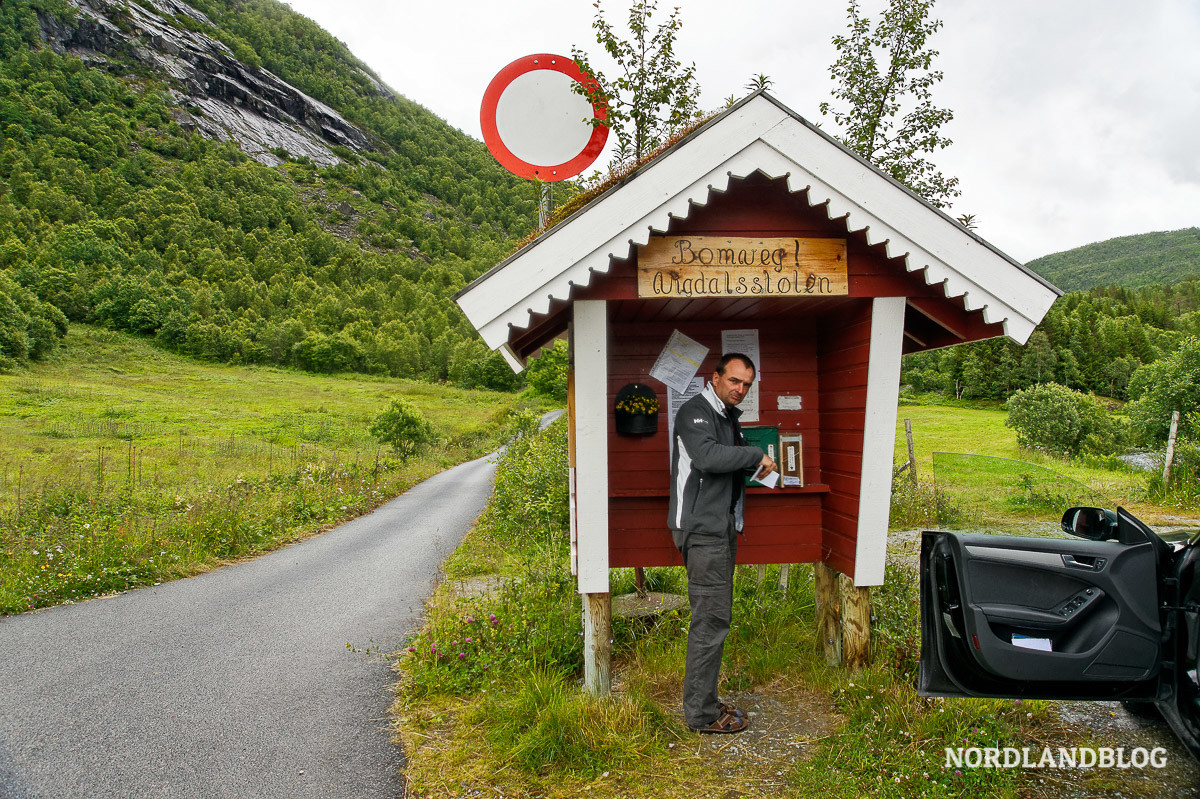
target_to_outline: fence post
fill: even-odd
[[[910,473],[910,478],[913,483],[917,483],[917,471],[914,448],[914,444],[911,419],[905,418],[904,423],[906,433],[908,460],[908,466]]]
[[[1180,415],[1180,410],[1174,410],[1172,415],[1169,432],[1169,436],[1164,461],[1163,482],[1165,487],[1169,485],[1171,467],[1173,462],[1175,446]]]

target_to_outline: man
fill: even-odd
[[[738,538],[743,526],[744,476],[761,468],[764,475],[776,470],[776,463],[757,447],[745,445],[737,419],[741,412],[738,407],[753,384],[757,370],[748,356],[729,352],[721,358],[706,389],[682,405],[675,419],[669,514],[669,526],[686,565],[691,612],[683,693],[685,722],[695,731],[705,733],[737,733],[748,727],[744,712],[720,702],[717,689],[724,642],[731,623],[733,570]]]

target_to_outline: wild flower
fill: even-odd
[[[646,397],[632,394],[623,398],[615,404],[614,410],[633,415],[651,415],[659,412],[659,403],[656,397]]]

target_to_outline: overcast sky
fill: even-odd
[[[975,214],[980,235],[1020,261],[1123,235],[1196,226],[1200,218],[1200,4],[1194,0],[985,0],[943,2],[932,13],[946,24],[930,41],[945,79],[935,88],[934,101],[953,110],[956,118],[942,130],[955,144],[934,156],[943,173],[959,176],[963,193],[950,212]],[[420,4],[404,0],[285,0],[341,40],[395,91],[426,107],[469,135],[481,140],[478,107],[488,83],[502,67],[521,56],[542,52],[570,55],[572,45],[587,51],[602,71],[606,68],[591,28],[594,11],[591,0],[437,0]],[[782,3],[777,0],[663,0],[658,17],[679,5],[683,22],[677,50],[682,60],[696,63],[704,110],[719,109],[729,95],[743,96],[750,77],[763,72],[774,80],[773,94],[800,115],[836,133],[833,121],[820,115],[819,105],[834,88],[827,69],[836,56],[830,38],[845,31],[845,0]],[[605,16],[622,27],[629,3],[604,0]]]

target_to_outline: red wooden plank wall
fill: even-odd
[[[808,562],[821,557],[821,493],[813,493],[813,484],[822,484],[822,454],[817,373],[817,319],[802,313],[802,302],[790,318],[765,320],[758,324],[761,354],[760,419],[756,424],[778,425],[781,432],[803,434],[804,480],[809,489],[751,489],[748,499],[746,533],[740,541],[738,562],[747,563]],[[710,352],[697,375],[709,378],[721,353],[721,330],[743,328],[740,323],[704,321],[670,325],[639,323],[614,323],[609,344],[609,403],[624,384],[640,381],[657,391],[661,407],[658,432],[648,437],[617,436],[611,414],[609,419],[610,563],[611,567],[667,565],[680,562],[667,526],[669,474],[667,399],[665,386],[647,374],[675,328],[708,347]],[[779,395],[801,396],[801,411],[777,411]]]
[[[822,235],[848,238],[849,298],[819,305],[800,297],[782,315],[751,321],[695,321],[681,316],[675,323],[615,320],[611,329],[608,400],[627,382],[642,382],[660,393],[659,433],[645,438],[618,436],[609,414],[610,566],[619,567],[680,564],[667,525],[669,468],[665,386],[647,375],[674,328],[710,347],[710,354],[698,373],[708,379],[720,354],[721,329],[758,328],[762,355],[759,424],[779,424],[782,433],[798,432],[804,436],[804,480],[809,491],[752,489],[748,495],[746,533],[739,544],[739,563],[809,562],[823,559],[843,573],[853,573],[861,471],[872,296],[925,296],[943,298],[940,287],[927,286],[921,274],[907,274],[899,260],[887,260],[881,247],[868,247],[860,234],[847,235],[843,221],[828,220],[824,207],[810,208],[803,194],[790,194],[784,181],[757,175],[731,182],[728,192],[714,195],[706,206],[695,206],[687,219],[672,220],[669,235]],[[636,301],[635,253],[579,295]],[[802,396],[803,411],[777,411],[779,395]],[[636,318],[644,320],[670,308],[652,299]],[[711,301],[714,316],[733,311],[737,301]]]
[[[849,305],[845,312],[827,320],[828,324],[822,331],[818,353],[818,366],[820,417],[819,422],[822,432],[822,465],[825,482],[830,486],[830,493],[824,496],[822,505],[823,549],[822,559],[842,573],[853,574],[859,506],[868,362],[870,341],[871,300],[862,300]]]

